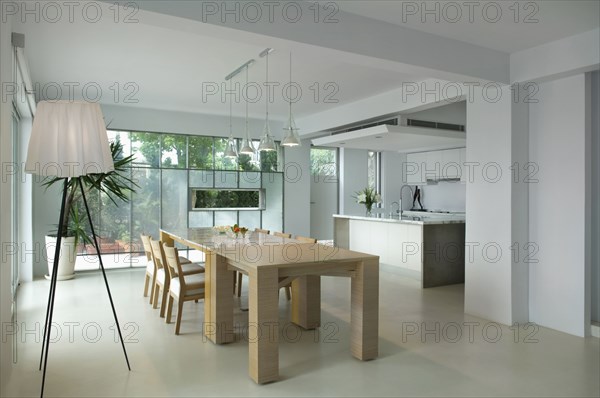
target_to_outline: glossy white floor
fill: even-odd
[[[76,279],[59,283],[56,303],[55,320],[62,334],[53,333],[57,342],[51,343],[45,396],[440,396],[599,396],[600,352],[598,338],[582,339],[544,328],[512,329],[463,314],[463,285],[421,290],[418,282],[387,266],[382,266],[380,297],[380,358],[369,362],[361,362],[351,357],[349,351],[349,279],[323,277],[322,323],[321,333],[302,331],[286,323],[290,307],[282,293],[280,304],[283,335],[280,340],[280,382],[260,386],[251,381],[247,372],[248,351],[243,329],[248,313],[236,308],[235,320],[239,325],[239,341],[219,347],[204,340],[201,331],[203,304],[185,303],[181,336],[174,336],[174,324],[166,324],[142,297],[143,270],[110,271],[108,275],[121,323],[124,327],[132,370],[128,373],[120,345],[115,343],[112,317],[101,275],[95,272],[79,274]],[[37,369],[41,346],[39,342],[47,297],[48,281],[42,280],[22,285],[19,297],[19,324],[17,360],[8,388],[10,396],[38,396],[42,374]]]

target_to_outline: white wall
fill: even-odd
[[[41,250],[34,247],[33,232],[33,181],[37,178],[30,174],[26,174],[21,167],[20,174],[20,183],[18,186],[18,233],[19,235],[18,240],[25,250],[20,250],[19,270],[20,282],[27,282],[33,280],[33,275],[32,262],[36,261],[36,256],[41,256]],[[20,159],[25,159],[32,125],[32,118],[21,116],[20,122],[19,151]]]
[[[12,256],[5,256],[3,246],[0,267],[0,325],[2,325],[2,337],[6,336],[4,326],[11,322],[11,306],[12,302],[11,293],[11,266]],[[12,97],[0,100],[0,160],[0,164],[4,165],[13,162],[12,155],[12,138],[11,131]],[[0,193],[0,242],[5,243],[15,242],[15,238],[12,234],[10,218],[12,210],[11,204],[12,190],[10,179],[5,177],[3,168]],[[13,63],[11,39],[11,29],[12,21],[9,17],[8,20],[0,25],[0,82],[8,83],[13,81]],[[4,395],[5,389],[12,370],[12,339],[10,338],[0,340],[0,395]]]
[[[400,190],[405,180],[403,173],[403,169],[402,165],[406,162],[406,154],[394,152],[382,152],[382,183],[383,187],[382,198],[383,201],[382,206],[386,215],[397,210],[397,205],[391,206],[392,202],[398,202],[400,195]],[[405,188],[405,195],[408,191]]]
[[[311,187],[310,180],[310,141],[303,141],[302,146],[293,148],[286,148],[284,155],[285,162],[284,177],[284,231],[295,235],[310,236],[310,216],[310,198]]]
[[[364,204],[357,204],[354,198],[356,192],[364,189],[367,185],[367,150],[340,148],[340,204],[339,208],[340,214],[351,215],[365,215],[365,208]]]
[[[466,184],[464,183],[449,181],[441,181],[436,184],[426,185],[420,186],[421,190],[421,201],[425,209],[459,212],[465,212],[466,208]],[[412,198],[409,203],[412,204]]]
[[[518,208],[513,202],[513,188],[510,167],[515,160],[522,161],[513,151],[513,132],[516,126],[513,117],[516,112],[514,108],[526,105],[512,103],[510,87],[503,86],[501,98],[496,102],[485,101],[481,90],[476,89],[467,104],[467,162],[474,162],[478,165],[472,179],[466,185],[466,238],[467,248],[465,270],[465,312],[501,323],[510,324],[516,321],[526,321],[527,295],[521,290],[527,287],[513,283],[515,269],[520,267],[526,268],[526,264],[513,263],[510,249],[513,242],[513,217],[515,213],[522,215],[526,210]],[[520,116],[516,122],[523,124],[524,119]],[[499,167],[501,174],[496,174]]]
[[[311,175],[310,186],[310,237],[320,240],[332,240],[334,237],[334,228],[332,214],[339,214],[339,176],[337,177],[319,174]]]
[[[592,129],[592,211],[592,234],[591,238],[592,244],[591,293],[591,302],[592,308],[591,319],[596,322],[600,322],[600,243],[600,208],[600,72],[596,71],[591,74],[591,91]]]
[[[540,182],[530,185],[530,240],[539,246],[537,257],[540,262],[530,264],[530,320],[541,325],[580,336],[586,336],[586,318],[589,319],[590,307],[586,299],[586,241],[586,195],[587,184],[586,163],[589,159],[587,141],[590,137],[586,122],[586,79],[583,74],[541,84],[537,96],[539,102],[530,105],[530,160],[539,166],[537,177]]]

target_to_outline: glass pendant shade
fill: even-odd
[[[287,125],[284,128],[284,136],[281,142],[281,146],[292,147],[301,146],[301,141],[298,132],[299,130],[296,125],[292,114],[290,109],[290,112]]]
[[[258,149],[260,151],[274,151],[276,150],[275,143],[271,134],[270,128],[268,122],[268,120],[265,125]]]
[[[225,157],[230,158],[236,158],[238,155],[236,142],[234,138],[230,137],[227,142],[226,148],[224,154]]]
[[[253,144],[251,140],[247,138],[243,138],[241,145],[241,148],[239,152],[241,154],[252,155],[256,152],[255,151]]]

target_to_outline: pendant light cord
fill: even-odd
[[[246,76],[245,95],[245,109],[246,117],[245,121],[246,133],[246,139],[249,141],[248,119],[248,66],[246,66]]]
[[[292,99],[291,95],[292,91],[292,54],[290,50],[290,56],[289,54],[290,62],[289,67],[290,73],[290,77],[289,94],[288,92],[289,98],[289,105],[290,115],[291,117],[292,107]]]
[[[269,88],[268,84],[269,68],[269,54],[267,51],[266,58],[266,77],[265,84],[267,89],[266,100],[266,122],[268,126],[269,118],[269,114],[268,110],[269,106]]]
[[[230,106],[229,119],[230,135],[230,139],[234,138],[233,137],[232,128],[232,104],[233,100],[230,98],[229,104]],[[230,88],[229,95],[231,95],[232,85],[232,80],[234,79],[230,79]]]

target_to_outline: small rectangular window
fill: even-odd
[[[213,210],[265,210],[264,189],[217,189],[191,188],[190,208],[192,211]]]

